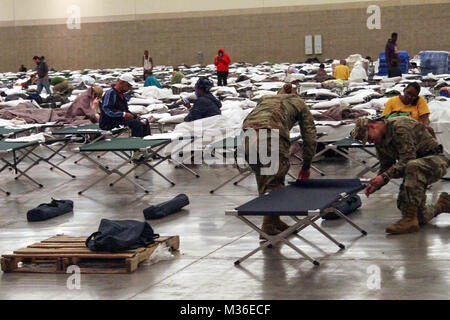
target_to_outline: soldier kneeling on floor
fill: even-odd
[[[380,165],[379,175],[370,180],[370,185],[366,188],[365,193],[367,197],[388,183],[390,179],[403,178],[396,205],[402,214],[402,218],[394,224],[387,227],[386,232],[390,234],[401,234],[419,231],[419,225],[424,225],[441,213],[450,211],[450,195],[443,191],[435,205],[426,205],[426,188],[444,176],[450,164],[450,160],[444,155],[442,146],[434,139],[426,128],[414,119],[407,117],[397,117],[388,119],[382,118],[372,120],[367,118],[361,118],[357,120],[355,127],[351,134],[353,138],[359,140],[364,144],[368,142],[375,144]]]

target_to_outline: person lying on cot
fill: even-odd
[[[101,109],[99,125],[102,130],[110,130],[118,127],[122,125],[130,128],[132,132],[132,137],[143,137],[151,134],[149,124],[147,120],[139,117],[131,113],[128,108],[128,104],[124,94],[132,89],[135,84],[133,75],[130,73],[124,73],[119,79],[116,85],[115,85],[105,93]]]
[[[243,131],[242,135],[245,151],[245,158],[255,175],[259,194],[262,195],[272,190],[284,188],[285,174],[288,173],[290,165],[290,131],[295,124],[299,123],[303,142],[303,163],[299,178],[308,179],[310,175],[310,168],[313,156],[315,155],[317,142],[316,141],[317,133],[313,117],[309,109],[304,102],[294,91],[291,84],[285,84],[279,94],[263,96],[258,104],[243,122]],[[263,220],[262,229],[267,235],[275,235],[287,229],[288,225],[281,221],[279,216],[264,216]],[[270,163],[260,158],[260,154],[270,155]],[[262,145],[266,145],[266,150],[260,149]],[[285,92],[292,92],[286,95]],[[271,158],[275,154],[275,159]]]
[[[426,191],[428,186],[437,181],[445,175],[450,162],[443,153],[443,147],[434,139],[426,128],[415,120],[409,117],[398,117],[386,119],[384,117],[377,119],[361,118],[357,120],[355,127],[351,134],[353,138],[360,141],[364,144],[367,142],[374,143],[380,163],[379,175],[372,179],[365,191],[367,198],[388,183],[390,179],[403,178],[403,182],[397,199],[397,206],[403,217],[394,224],[387,227],[386,232],[390,234],[401,234],[419,231],[419,225],[424,225],[441,213],[450,211],[450,195],[445,192],[441,193],[436,205],[426,205]]]

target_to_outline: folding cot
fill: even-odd
[[[77,143],[81,144],[85,144],[98,141],[110,136],[113,137],[117,137],[128,130],[127,128],[123,127],[115,128],[111,130],[101,130],[98,124],[91,124],[89,125],[84,125],[68,127],[53,131],[50,133],[54,136],[65,137],[70,137],[70,139],[66,141],[61,149],[61,151],[69,145]],[[59,165],[66,161],[75,155],[74,153],[68,157],[63,156],[62,154],[58,153],[64,160],[58,163]],[[83,158],[81,158],[73,162],[76,164]]]
[[[316,159],[328,151],[331,150],[343,156],[344,157],[361,165],[364,166],[364,169],[357,173],[355,177],[360,177],[364,176],[368,172],[377,172],[376,168],[379,166],[379,160],[374,164],[370,166],[366,164],[366,161],[358,159],[352,156],[346,149],[359,149],[374,157],[376,160],[376,154],[367,149],[370,148],[374,148],[376,145],[370,144],[364,145],[357,141],[351,138],[346,138],[327,144],[324,149],[319,152],[314,156],[313,160]]]
[[[52,123],[46,123],[44,124],[32,124],[16,126],[0,126],[0,140],[6,138],[16,138],[18,134],[27,133],[33,130],[44,129],[54,127],[59,127],[63,125]]]
[[[176,142],[179,143],[170,150],[170,154],[163,156],[161,152],[158,151],[157,158],[163,161],[166,160],[174,162],[182,168],[186,170],[197,178],[200,178],[200,175],[196,172],[187,167],[183,162],[183,160],[179,161],[175,159],[174,155],[178,153],[182,158],[185,147],[194,145],[195,143],[200,137],[192,136],[193,135],[187,136],[182,135],[184,134],[178,134],[171,132],[173,133],[164,133],[147,136],[142,139],[147,140],[151,140],[170,139],[172,144]],[[140,175],[142,175],[146,173],[152,169],[148,168],[145,172]],[[137,175],[136,178],[140,178]]]
[[[8,168],[13,169],[16,175],[14,180],[16,180],[23,176],[24,176],[41,188],[43,185],[39,182],[29,176],[27,172],[37,165],[42,161],[50,165],[51,169],[55,168],[74,179],[75,176],[62,168],[57,164],[54,163],[50,160],[61,150],[61,146],[55,150],[49,147],[51,145],[57,142],[66,142],[67,138],[60,138],[58,139],[51,139],[44,141],[6,141],[4,140],[0,141],[0,159],[5,165],[0,169],[0,173]],[[36,149],[40,146],[44,146],[52,151],[49,155],[43,156],[36,153]],[[25,169],[19,169],[18,165],[27,159],[31,161]],[[8,154],[12,154],[12,162],[8,161],[6,158]],[[10,193],[2,189],[0,191],[5,192],[8,196]]]
[[[210,146],[214,153],[219,149],[225,150],[223,153],[229,152],[233,153],[235,164],[239,172],[235,175],[222,183],[210,191],[211,194],[220,189],[232,181],[237,180],[232,184],[236,185],[248,177],[253,173],[250,167],[246,167],[241,169],[237,162],[238,156],[238,150],[242,145],[241,136],[236,136],[234,137],[229,137],[222,140],[214,143]],[[298,136],[291,137],[290,140],[291,143],[295,142],[301,139],[301,135],[296,135]],[[311,169],[314,170],[322,175],[326,175],[322,171],[312,165]],[[300,157],[294,155],[298,160],[303,161]],[[296,179],[292,174],[288,173],[291,178]],[[323,136],[324,134],[320,135]]]
[[[127,177],[132,171],[141,166],[145,166],[150,170],[156,173],[173,186],[176,184],[156,169],[157,166],[166,161],[174,161],[198,177],[196,173],[190,170],[176,160],[171,159],[171,155],[165,156],[160,154],[161,150],[174,141],[171,139],[145,139],[132,137],[130,138],[115,138],[98,141],[77,148],[83,157],[97,165],[105,174],[105,176],[93,182],[87,187],[78,193],[81,194],[101,181],[106,179],[109,175],[116,174],[120,176],[119,178],[110,184],[111,187],[121,180],[124,179],[142,190],[146,193],[150,193],[144,187]],[[111,169],[93,158],[89,154],[97,152],[111,152],[123,160],[125,160]],[[129,163],[133,164],[131,168],[124,172],[118,170]],[[150,163],[150,160],[155,161],[154,163]]]
[[[252,200],[238,207],[234,210],[226,211],[226,215],[235,216],[261,235],[267,241],[260,243],[260,246],[235,262],[236,266],[259,251],[265,248],[278,243],[284,243],[315,265],[319,265],[318,261],[312,258],[287,239],[290,235],[301,231],[310,225],[335,244],[341,249],[345,249],[345,246],[339,242],[321,227],[314,222],[332,210],[343,219],[365,236],[367,233],[346,216],[337,209],[337,205],[366,187],[367,182],[359,179],[312,179],[310,180],[298,180],[294,182],[289,186],[279,190],[275,190]],[[288,216],[294,220],[294,224],[286,230],[277,235],[272,236],[268,235],[246,217],[251,216],[258,216],[262,217],[267,215],[282,216]]]
[[[27,178],[34,183],[40,187],[43,187],[43,185],[26,174],[29,169],[35,165],[35,162],[31,165],[24,171],[18,168],[18,165],[24,161],[28,156],[31,152],[39,146],[39,141],[25,142],[10,142],[0,141],[0,161],[4,162],[4,166],[0,169],[0,173],[9,168],[14,170],[16,174],[19,173]],[[7,154],[12,154],[12,163],[6,159]],[[10,192],[0,188],[0,191],[4,192],[6,195],[10,195]],[[22,154],[18,155],[19,152],[22,152]]]
[[[23,133],[33,129],[34,128],[16,128],[0,127],[0,140],[6,138],[12,137],[16,137],[17,134]]]

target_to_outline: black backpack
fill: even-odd
[[[153,244],[155,239],[159,238],[159,234],[154,234],[152,227],[147,222],[143,222],[131,220],[114,220],[102,219],[100,223],[98,231],[88,237],[85,243],[90,250],[97,251],[116,252],[130,250]]]

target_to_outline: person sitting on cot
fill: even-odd
[[[67,118],[83,117],[90,120],[93,123],[98,123],[100,119],[100,104],[103,94],[103,90],[100,86],[89,87],[85,92],[78,96],[75,100],[67,110],[66,115]]]
[[[195,94],[197,98],[192,109],[189,101],[185,101],[184,106],[190,110],[189,114],[184,118],[184,122],[189,122],[218,115],[220,115],[221,111],[220,109],[222,105],[220,101],[210,93],[210,89],[212,88],[213,84],[208,78],[204,77],[200,77],[195,86]]]
[[[124,73],[119,79],[116,85],[115,85],[105,93],[101,109],[99,124],[100,128],[104,130],[110,130],[123,125],[128,127],[131,129],[133,137],[143,137],[151,134],[149,124],[147,120],[139,117],[131,113],[128,108],[128,104],[124,94],[132,89],[135,84],[133,75],[130,73]]]

